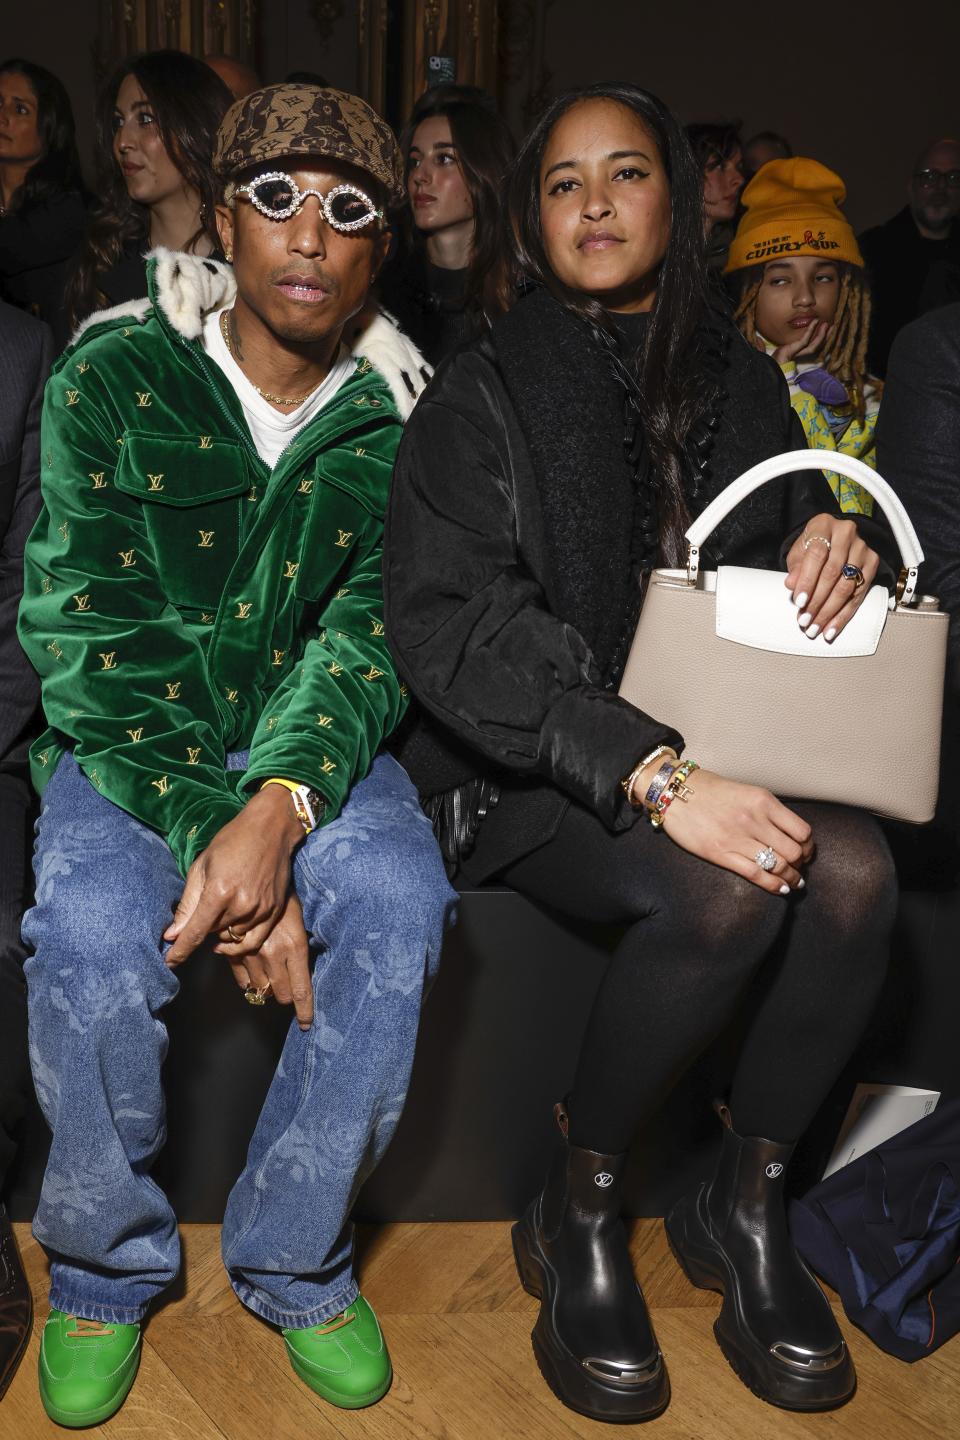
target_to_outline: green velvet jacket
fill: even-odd
[[[352,784],[366,773],[383,738],[396,725],[406,702],[384,639],[381,587],[382,523],[402,420],[390,384],[365,357],[332,401],[294,440],[271,473],[254,447],[234,390],[200,345],[202,313],[233,293],[228,268],[161,251],[149,268],[149,300],[93,320],[60,359],[47,385],[41,436],[43,509],[28,544],[19,638],[40,676],[48,730],[32,748],[33,778],[40,791],[67,748],[103,795],[166,837],[182,871],[243,806],[247,791],[273,775],[312,785],[326,797],[325,821],[336,816]],[[247,772],[225,771],[226,752],[250,748]]]

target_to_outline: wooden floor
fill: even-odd
[[[555,1401],[540,1378],[528,1341],[537,1306],[519,1287],[511,1258],[508,1224],[389,1225],[363,1236],[361,1284],[384,1324],[396,1371],[392,1389],[381,1404],[359,1413],[336,1412],[308,1390],[292,1375],[280,1337],[239,1305],[228,1286],[219,1258],[219,1227],[183,1226],[185,1283],[148,1321],[138,1382],[123,1408],[110,1424],[83,1433],[118,1440],[425,1440],[560,1440],[622,1433],[575,1415]],[[688,1286],[666,1249],[660,1221],[641,1221],[635,1226],[633,1250],[673,1381],[671,1408],[645,1432],[657,1440],[782,1440],[812,1436],[836,1440],[956,1440],[960,1435],[960,1336],[917,1365],[907,1366],[883,1354],[848,1324],[845,1328],[859,1373],[860,1390],[849,1406],[829,1414],[804,1417],[773,1409],[756,1400],[729,1371],[713,1339],[712,1324],[720,1299]],[[46,1311],[46,1259],[25,1225],[15,1227],[36,1298],[37,1314],[30,1350],[0,1407],[1,1440],[46,1440],[66,1433],[46,1419],[37,1396],[36,1373],[40,1330]]]

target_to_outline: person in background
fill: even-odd
[[[893,342],[889,359],[883,409],[877,437],[878,468],[902,500],[916,526],[925,557],[920,574],[923,591],[936,595],[951,617],[945,692],[940,796],[934,821],[927,827],[894,826],[892,840],[903,883],[913,888],[949,888],[960,881],[960,789],[957,760],[960,747],[960,303],[937,308],[905,326]]]
[[[873,312],[868,354],[869,369],[881,379],[885,377],[891,345],[901,328],[920,315],[960,298],[960,141],[946,138],[933,141],[918,157],[907,185],[908,204],[889,220],[860,234],[859,245],[869,274],[873,296]]]
[[[883,385],[867,373],[866,356],[871,310],[869,285],[853,231],[840,208],[847,193],[840,177],[815,160],[800,157],[768,162],[742,192],[743,213],[730,249],[726,270],[738,300],[735,318],[747,340],[776,359],[790,387],[791,400],[811,447],[855,456],[875,468],[875,432]],[[843,512],[873,514],[872,497],[855,481],[826,471]]]
[[[16,1133],[31,1088],[27,1042],[27,1009],[20,928],[28,891],[30,840],[35,808],[29,780],[27,751],[39,698],[39,681],[18,643],[16,629],[17,608],[23,591],[24,545],[40,510],[40,418],[44,384],[53,356],[52,338],[46,325],[0,301],[0,1397],[11,1380],[30,1336],[32,1299],[2,1198],[17,1143]]]
[[[51,328],[57,349],[64,347],[70,332],[63,294],[69,267],[81,244],[85,227],[87,198],[76,144],[73,113],[67,92],[57,76],[25,59],[11,58],[0,64],[0,297],[44,320]]]
[[[725,262],[744,179],[743,157],[738,122],[690,124],[686,128],[686,133],[703,176],[703,204],[708,266],[713,270],[721,270]]]
[[[96,160],[98,205],[92,216],[87,238],[68,288],[69,310],[74,327],[94,311],[147,295],[145,253],[156,247],[202,255],[219,254],[214,211],[217,195],[211,159],[219,123],[232,101],[230,91],[204,62],[176,50],[149,52],[123,62],[104,86],[98,107]]]
[[[418,103],[401,137],[412,226],[408,231],[405,245],[384,272],[380,292],[385,308],[393,314],[433,366],[465,340],[474,338],[507,309],[513,297],[501,220],[503,180],[514,151],[509,129],[482,92],[469,87],[440,87],[428,90]]]
[[[214,71],[227,87],[236,101],[260,87],[261,82],[254,68],[245,62],[229,56],[218,54],[210,54],[203,57],[205,64]]]
[[[788,140],[776,132],[768,130],[759,132],[743,144],[743,165],[745,177],[750,180],[762,166],[771,160],[792,158],[794,153]]]
[[[716,1336],[729,1361],[759,1395],[787,1409],[831,1408],[853,1395],[855,1371],[828,1304],[791,1245],[782,1202],[792,1147],[830,1090],[870,1015],[883,978],[897,891],[888,849],[874,818],[841,805],[783,804],[766,790],[696,768],[668,714],[645,714],[617,694],[651,567],[683,565],[689,519],[754,463],[804,444],[777,368],[745,342],[709,292],[703,257],[702,176],[677,121],[654,96],[631,85],[598,85],[560,97],[542,115],[519,153],[505,197],[521,271],[533,284],[488,333],[447,360],[416,406],[399,447],[387,517],[384,581],[387,632],[398,667],[420,705],[420,745],[404,748],[423,797],[449,789],[461,815],[481,779],[500,794],[460,849],[461,872],[470,885],[494,879],[580,923],[616,924],[619,936],[586,1027],[570,1094],[557,1107],[556,1153],[545,1184],[513,1231],[521,1283],[542,1302],[532,1341],[545,1379],[564,1403],[599,1420],[638,1421],[659,1413],[670,1400],[666,1368],[637,1283],[619,1210],[628,1149],[686,1069],[744,1004],[750,1011],[713,1178],[677,1203],[667,1222],[672,1244],[696,1282],[726,1292]],[[809,472],[757,492],[710,544],[730,564],[774,566],[784,549],[799,630],[833,641],[878,570],[867,521],[843,519],[823,476]]]

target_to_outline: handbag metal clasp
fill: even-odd
[[[695,587],[698,582],[700,557],[700,551],[698,546],[692,544],[688,546],[687,569],[687,582],[688,586]]]

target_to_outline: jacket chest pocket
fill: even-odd
[[[355,498],[318,480],[310,504],[310,511],[303,521],[303,534],[295,583],[295,593],[299,599],[322,604],[331,595],[350,567],[357,543],[364,537],[371,518],[367,509]]]
[[[117,488],[142,502],[142,515],[163,591],[176,607],[215,611],[240,548],[242,508],[252,483],[240,442],[217,437],[179,438],[127,434],[115,480]]]

